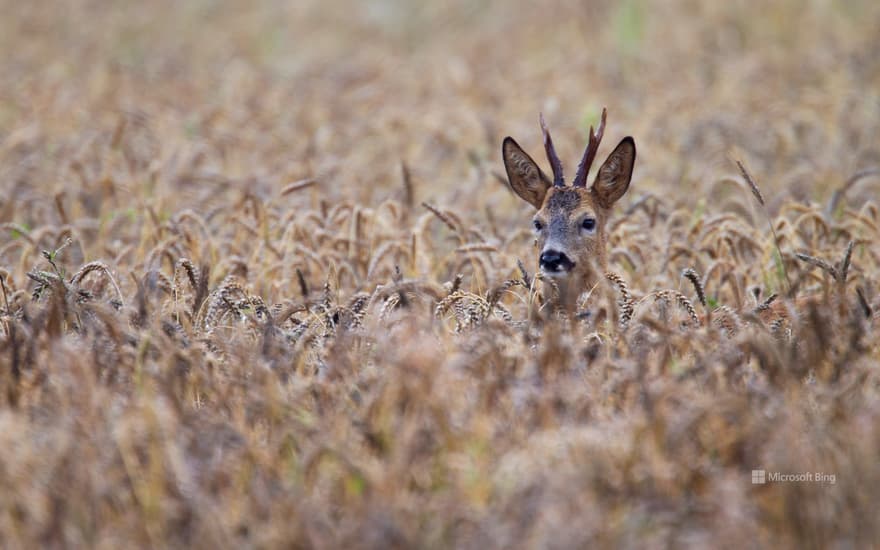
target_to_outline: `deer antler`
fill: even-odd
[[[554,178],[554,186],[559,187],[564,187],[564,181],[562,164],[556,152],[548,129],[542,113],[539,116],[543,134],[545,150],[549,161],[551,165]]]
[[[594,159],[598,150],[599,144],[603,136],[606,119],[606,110],[603,106],[600,122],[596,131],[594,133],[592,125],[590,128],[590,132],[588,144],[577,170],[573,183],[573,187],[585,187],[588,174]]]

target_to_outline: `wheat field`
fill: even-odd
[[[869,0],[698,3],[690,0],[509,1],[304,0],[256,2],[0,1],[0,447],[0,548],[863,548],[878,544],[880,488],[880,200],[880,4]],[[501,160],[501,139],[511,134],[546,168],[537,113],[542,112],[569,171],[604,106],[609,112],[601,158],[624,136],[633,135],[639,149],[632,186],[611,217],[608,280],[584,298],[574,319],[552,311],[552,285],[538,277],[529,206],[510,192]],[[768,322],[762,314],[772,308],[786,313]]]

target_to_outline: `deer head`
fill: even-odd
[[[591,187],[586,186],[588,174],[604,132],[606,113],[604,108],[597,132],[590,128],[589,140],[571,186],[565,186],[562,167],[543,117],[540,117],[546,153],[552,168],[553,179],[548,178],[533,159],[510,137],[504,139],[502,149],[504,162],[511,188],[521,198],[536,208],[537,212],[532,220],[540,269],[545,276],[553,277],[559,288],[561,305],[571,311],[582,292],[591,288],[597,283],[607,264],[607,226],[612,207],[626,192],[631,180],[636,153],[635,143],[632,137],[625,137],[611,153],[599,169]]]

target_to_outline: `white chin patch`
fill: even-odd
[[[570,270],[561,269],[554,271],[548,271],[541,267],[541,273],[546,276],[554,278],[564,278],[570,275]]]

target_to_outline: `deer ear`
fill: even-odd
[[[537,209],[541,208],[547,191],[552,184],[550,180],[543,173],[533,159],[510,137],[506,137],[503,142],[502,150],[504,163],[511,188],[521,198],[532,205]]]
[[[592,186],[591,191],[601,206],[609,208],[626,193],[631,180],[636,154],[634,139],[628,136],[621,141],[600,168]]]

